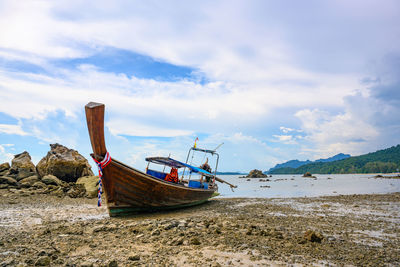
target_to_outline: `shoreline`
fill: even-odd
[[[400,193],[311,197],[275,198],[213,198],[205,204],[190,208],[165,212],[147,213],[121,218],[110,218],[105,207],[97,208],[95,199],[73,198],[62,198],[46,195],[36,195],[22,196],[0,192],[0,264],[25,266],[42,263],[57,266],[73,265],[80,266],[172,265],[177,266],[226,266],[305,265],[309,264],[322,265],[382,265],[395,266],[400,264]]]

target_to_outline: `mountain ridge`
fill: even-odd
[[[352,173],[389,173],[398,172],[400,168],[400,143],[399,145],[369,153],[340,160],[329,162],[316,162],[308,164],[295,168],[286,167],[273,170],[270,174],[303,174],[307,172],[322,174],[331,174],[335,173],[339,174]]]
[[[284,168],[297,168],[311,163],[322,162],[330,162],[340,160],[351,157],[351,155],[349,154],[340,153],[326,159],[320,159],[313,161],[308,160],[304,161],[295,160],[291,160],[280,164],[276,164],[275,167],[271,168],[268,171],[264,172],[270,174],[270,173],[277,169]]]

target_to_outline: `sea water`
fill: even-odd
[[[251,198],[302,197],[311,197],[337,195],[360,194],[378,194],[400,192],[400,179],[390,179],[374,178],[375,174],[328,174],[320,175],[316,174],[316,179],[312,178],[306,178],[301,175],[273,175],[267,178],[253,178],[249,181],[245,178],[239,178],[239,175],[221,175],[218,177],[238,186],[233,192],[227,184],[219,184],[219,189],[220,197],[225,198],[238,197]],[[269,181],[258,181],[261,179],[265,180],[269,178]]]

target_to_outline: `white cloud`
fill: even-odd
[[[283,133],[288,133],[296,130],[291,128],[281,126],[280,129]]]
[[[187,135],[191,135],[193,133],[187,130],[173,129],[156,127],[152,126],[148,126],[142,123],[135,123],[131,121],[127,126],[126,121],[114,119],[106,123],[106,125],[112,134],[117,135],[143,136],[149,136],[170,137]]]
[[[295,129],[281,126],[280,129],[282,132],[286,134],[290,132],[302,132],[302,130]]]
[[[360,139],[377,143],[385,133],[371,121],[379,110],[366,106],[378,104],[371,99],[357,103],[358,111],[346,102],[346,96],[354,95],[355,89],[360,90],[367,96],[365,88],[359,88],[367,64],[372,64],[388,52],[400,53],[398,20],[400,10],[396,1],[390,1],[383,5],[378,1],[345,3],[340,2],[304,4],[297,4],[289,10],[284,2],[181,2],[118,2],[97,1],[93,3],[82,1],[44,1],[24,2],[11,0],[0,3],[0,57],[7,60],[35,64],[45,70],[41,75],[0,69],[0,112],[32,124],[29,130],[23,125],[1,127],[2,132],[32,135],[49,142],[64,140],[65,136],[34,126],[60,110],[69,121],[82,115],[83,106],[90,101],[105,102],[108,118],[107,125],[112,134],[125,135],[180,137],[200,132],[213,136],[222,132],[233,142],[261,147],[256,153],[265,153],[266,145],[262,140],[269,140],[272,131],[266,126],[279,121],[283,135],[274,135],[277,141],[289,144],[301,143],[323,153],[333,153],[342,149],[356,153],[366,148]],[[115,73],[106,73],[90,65],[81,65],[77,70],[67,70],[52,63],[54,59],[67,59],[84,57],[100,52],[106,46],[131,51],[173,64],[188,66],[203,74],[211,82],[204,84],[183,80],[163,82]],[[392,114],[395,107],[379,101],[380,109]],[[298,134],[296,118],[301,122],[306,137]],[[398,127],[399,122],[392,118],[392,127]],[[270,155],[264,161],[276,160]],[[248,153],[243,146],[242,154]]]
[[[289,29],[282,28],[282,32],[262,20],[263,16],[258,18],[252,16],[259,15],[256,7],[260,4],[249,5],[229,3],[229,11],[225,2],[212,5],[197,4],[183,5],[179,3],[180,8],[171,10],[171,3],[156,4],[154,8],[138,3],[127,6],[123,9],[111,7],[104,2],[92,10],[99,15],[88,16],[82,12],[82,4],[87,8],[88,3],[67,3],[54,5],[50,2],[34,2],[27,6],[14,1],[5,3],[4,16],[0,21],[0,26],[16,25],[13,27],[1,27],[6,29],[0,42],[0,46],[18,51],[47,58],[57,57],[63,58],[87,56],[88,51],[98,51],[97,47],[106,45],[138,52],[173,63],[195,67],[206,74],[208,78],[233,84],[232,97],[224,101],[230,109],[242,99],[242,109],[251,109],[264,113],[275,106],[303,106],[318,103],[322,105],[341,105],[343,95],[348,94],[357,85],[358,79],[352,75],[332,73],[314,73],[295,65],[292,48],[282,40],[282,34]],[[29,24],[31,37],[27,39],[23,33]],[[214,119],[219,113],[215,109],[207,115]],[[272,5],[266,12],[271,12],[282,7]],[[159,8],[172,12],[159,14]],[[192,16],[187,20],[188,13]]]
[[[277,135],[272,135],[275,139],[270,140],[272,141],[272,142],[285,144],[296,145],[298,144],[298,140],[301,140],[305,138],[303,136],[298,134],[304,131],[300,129],[296,129],[282,126],[278,129],[285,134]],[[299,111],[300,113],[304,111]]]
[[[350,111],[341,114],[333,115],[327,112],[316,109],[312,110],[306,109],[296,113],[296,115],[302,122],[302,128],[307,135],[305,139],[313,144],[314,148],[310,150],[317,153],[316,158],[330,156],[339,153],[349,153],[353,155],[361,154],[361,152],[368,152],[364,149],[371,149],[365,147],[365,143],[370,144],[375,141],[375,139],[379,137],[379,132],[374,126],[356,116]]]
[[[120,115],[131,113],[148,118],[150,113],[164,114],[173,120],[182,115],[201,122],[207,119],[222,123],[254,123],[261,118],[268,119],[274,109],[290,106],[300,108],[317,105],[332,106],[342,106],[343,96],[349,94],[358,84],[358,78],[352,74],[334,73],[315,73],[295,64],[294,50],[285,40],[285,34],[290,34],[290,29],[277,30],[264,20],[264,15],[258,14],[258,2],[250,5],[238,2],[234,4],[221,3],[210,6],[202,4],[179,5],[177,9],[166,3],[144,5],[139,2],[119,8],[103,2],[93,8],[93,16],[81,11],[83,4],[86,8],[92,4],[67,2],[54,4],[42,0],[27,4],[7,0],[3,5],[0,27],[4,29],[0,39],[0,46],[6,49],[1,54],[20,59],[25,57],[48,70],[53,69],[46,59],[81,57],[97,51],[103,46],[110,46],[137,52],[172,63],[196,67],[214,82],[203,86],[186,81],[179,81],[174,83],[160,82],[100,72],[91,66],[83,66],[76,71],[55,70],[63,78],[54,78],[44,75],[1,73],[0,95],[8,104],[0,110],[14,117],[43,119],[48,113],[60,109],[73,117],[87,100],[96,100],[105,102]],[[135,131],[145,135],[153,126],[142,123]],[[180,129],[163,131],[169,136],[183,133]],[[271,5],[265,12],[283,8],[278,5]],[[17,102],[13,95],[23,97]],[[160,8],[171,12],[159,13]],[[120,126],[115,132],[123,133]],[[31,30],[26,34],[28,26]]]
[[[297,144],[296,139],[297,138],[291,135],[273,135],[277,140],[274,142],[280,142],[284,144]]]
[[[228,140],[235,143],[240,142],[247,142],[252,143],[266,147],[268,147],[268,145],[264,142],[252,136],[244,135],[240,132],[239,133],[235,133],[231,136],[225,138]]]
[[[11,134],[22,135],[20,136],[28,135],[21,127],[21,125],[2,124],[1,124],[0,125],[0,133]]]

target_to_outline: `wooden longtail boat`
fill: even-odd
[[[126,215],[137,212],[178,208],[200,204],[208,200],[217,190],[215,180],[225,182],[213,175],[214,183],[210,182],[209,188],[196,188],[190,187],[182,181],[179,183],[168,182],[148,173],[144,173],[117,160],[112,158],[111,162],[103,170],[102,182],[107,201],[110,216],[115,216]],[[104,104],[90,102],[85,107],[86,116],[89,134],[93,151],[92,157],[98,161],[103,160],[107,153],[104,135],[104,116],[105,108]],[[180,162],[167,158],[160,158],[147,158],[148,161],[161,161],[166,164],[179,165],[177,168],[191,166]],[[201,170],[200,172],[210,176],[211,174]]]

